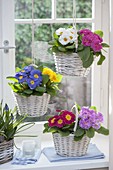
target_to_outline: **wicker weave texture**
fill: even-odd
[[[53,133],[53,138],[55,149],[57,154],[62,156],[71,157],[81,156],[86,154],[90,140],[90,138],[89,138],[86,136],[85,136],[79,141],[74,141],[74,136],[72,135],[66,137],[62,137],[59,133]]]
[[[1,143],[0,144],[0,164],[5,163],[13,159],[13,152],[14,152],[13,148],[14,144],[14,140],[13,139],[9,141],[5,141]]]
[[[58,53],[57,56],[54,52],[53,54],[55,62],[55,64],[57,72],[63,75],[76,76],[82,77],[86,77],[88,74],[90,70],[90,68],[87,68],[87,69],[82,66],[82,62],[80,58],[77,53],[66,54],[64,53]]]
[[[15,99],[15,103],[16,103],[19,114],[28,114],[28,116],[32,116],[36,117],[43,116],[47,111],[48,104],[50,99],[50,95],[46,93],[43,94],[43,96],[38,96],[32,95],[28,97],[23,96],[19,95],[16,93],[14,93]]]

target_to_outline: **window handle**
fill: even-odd
[[[4,53],[8,53],[9,51],[9,49],[15,49],[17,47],[13,46],[9,46],[9,41],[7,40],[5,40],[3,44],[5,45],[3,46],[1,46],[0,49],[3,49],[4,51]]]

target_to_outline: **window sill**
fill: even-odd
[[[61,169],[64,170],[80,170],[86,169],[86,170],[90,169],[101,170],[107,170],[109,166],[109,144],[108,137],[102,135],[98,135],[98,133],[91,141],[91,142],[96,144],[99,149],[105,154],[105,158],[104,159],[88,160],[70,161],[69,161],[50,163],[46,157],[42,154],[39,160],[36,164],[30,165],[11,165],[11,162],[0,165],[0,170],[7,170],[5,169],[12,170],[54,170],[52,169],[57,170]],[[42,134],[42,139],[41,148],[49,146],[53,146],[52,135],[50,134]]]

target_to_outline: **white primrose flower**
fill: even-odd
[[[69,36],[70,40],[70,44],[71,43],[75,42],[76,38],[75,34],[70,33]]]
[[[73,28],[68,28],[67,31],[68,31],[72,34],[76,35],[76,30]]]
[[[66,30],[65,28],[60,28],[56,30],[56,34],[58,35],[62,35]]]
[[[59,42],[63,45],[67,45],[70,41],[70,39],[69,34],[65,33],[63,33],[59,38]]]

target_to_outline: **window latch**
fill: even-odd
[[[8,53],[9,51],[9,49],[15,49],[17,47],[13,46],[9,46],[9,41],[7,40],[5,40],[3,44],[5,45],[3,46],[1,46],[0,49],[3,49],[4,51],[4,53]]]

